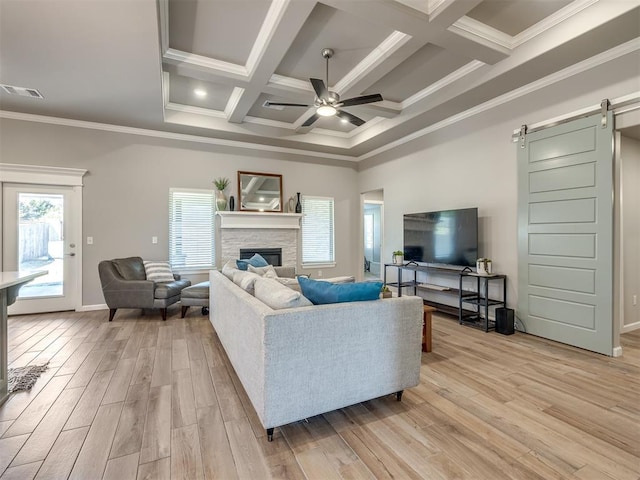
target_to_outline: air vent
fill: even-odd
[[[41,99],[45,97],[37,90],[32,88],[27,88],[0,84],[0,87],[7,93],[13,95],[23,96],[24,97],[37,98]]]
[[[266,100],[263,104],[262,106],[266,108],[268,108],[280,111],[284,110],[284,108],[283,106],[271,105],[269,102],[269,100]]]

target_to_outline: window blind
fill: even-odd
[[[334,199],[329,197],[324,197],[302,196],[302,264],[323,264],[335,262],[334,243]]]
[[[214,267],[215,257],[214,239],[215,227],[215,196],[213,191],[205,190],[170,189],[169,202],[169,260],[172,268],[181,268],[208,269]]]

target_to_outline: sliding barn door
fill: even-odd
[[[526,135],[523,149],[518,143],[518,225],[519,259],[518,314],[529,333],[607,355],[613,354],[612,298],[613,286],[613,115],[608,111],[605,123],[600,114],[576,120]]]

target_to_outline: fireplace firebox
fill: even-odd
[[[256,253],[262,256],[270,265],[277,266],[282,266],[282,248],[245,248],[247,249],[240,248],[240,259],[248,259],[252,257]]]

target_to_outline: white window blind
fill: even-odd
[[[335,262],[334,245],[334,198],[324,197],[302,196],[302,264],[326,264]]]
[[[169,260],[172,268],[193,269],[207,269],[214,267],[215,255],[214,241],[215,223],[215,196],[213,191],[207,190],[170,189],[169,222]]]

